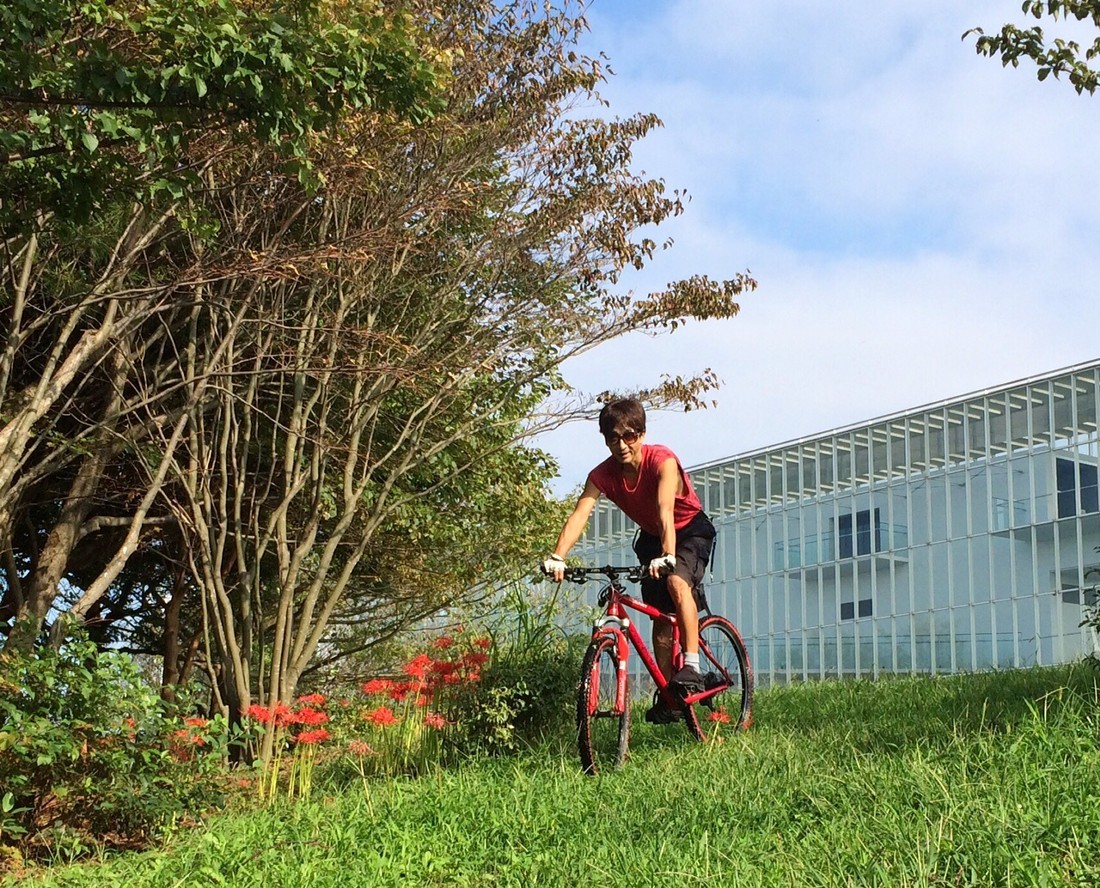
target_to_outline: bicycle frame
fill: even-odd
[[[666,706],[671,708],[703,702],[728,689],[730,685],[724,682],[700,692],[680,698],[671,693],[670,684],[661,671],[653,655],[627,610],[634,610],[672,627],[673,673],[683,665],[683,653],[680,640],[680,625],[675,615],[666,613],[628,594],[618,577],[625,574],[627,578],[637,582],[644,575],[642,567],[615,567],[611,565],[597,568],[568,568],[564,577],[574,582],[584,582],[591,576],[599,574],[607,576],[610,582],[599,592],[598,603],[605,610],[593,627],[592,639],[607,635],[615,640],[619,665],[616,708],[620,711],[631,704],[627,697],[629,647],[633,646],[657,687]]]

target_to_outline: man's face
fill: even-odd
[[[640,466],[644,434],[625,427],[616,427],[612,433],[605,435],[605,441],[613,457],[623,466],[632,466],[636,468]]]

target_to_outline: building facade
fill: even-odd
[[[1095,633],[1080,624],[1100,585],[1100,512],[1097,415],[1100,408],[1100,361],[1096,361],[689,469],[693,484],[718,528],[717,548],[706,586],[711,609],[734,620],[745,638],[758,680],[764,683],[831,677],[869,677],[892,673],[941,673],[1062,663],[1096,650]],[[575,554],[589,563],[632,563],[633,524],[602,498]]]

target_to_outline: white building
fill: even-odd
[[[1098,495],[1098,407],[1100,363],[1096,361],[689,469],[691,480],[720,533],[706,592],[712,609],[734,620],[745,638],[758,680],[763,683],[840,676],[876,676],[887,673],[940,673],[1066,662],[1095,650],[1094,634],[1079,625],[1100,584],[1100,499]],[[575,555],[589,563],[632,563],[633,524],[602,498]]]

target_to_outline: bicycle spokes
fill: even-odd
[[[623,703],[619,693],[620,665],[615,638],[608,636],[598,636],[590,645],[584,659],[578,698],[577,723],[578,748],[584,770],[593,775],[618,767],[625,757],[629,736],[630,702]]]

